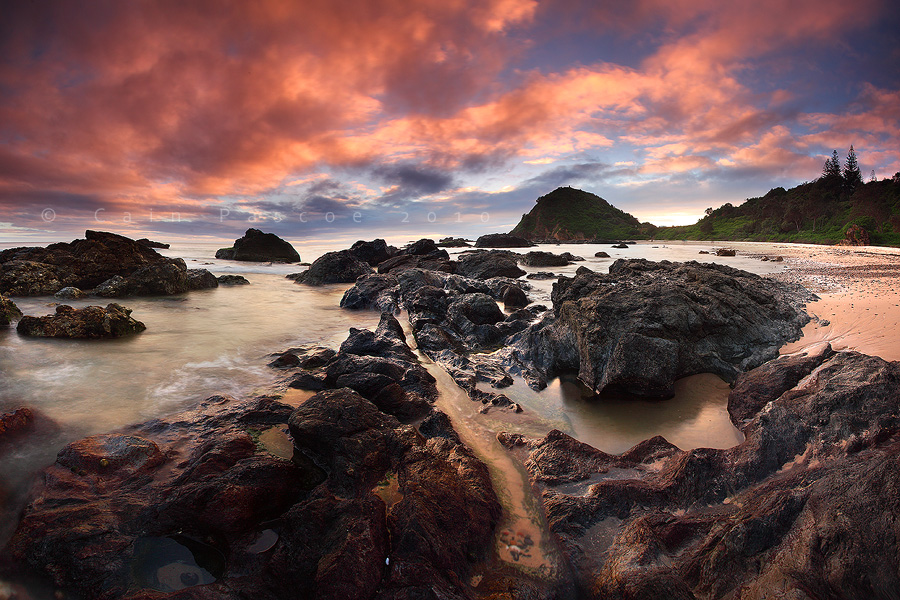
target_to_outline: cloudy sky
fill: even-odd
[[[563,184],[591,191],[641,219],[660,225],[695,222],[704,209],[816,178],[833,148],[843,157],[853,143],[866,180],[873,169],[880,179],[900,170],[900,17],[887,0],[636,0],[632,1],[520,0],[138,1],[6,1],[0,10],[0,241],[39,236],[70,239],[87,228],[170,237],[202,235],[232,239],[250,225],[297,240],[430,235],[470,235],[509,230],[540,196]]]

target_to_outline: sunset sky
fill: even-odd
[[[643,220],[660,225],[696,222],[705,209],[815,179],[834,148],[843,159],[853,143],[865,179],[889,177],[900,170],[900,13],[886,0],[637,0],[628,2],[503,0],[155,1],[21,1],[0,2],[0,241],[43,238],[72,239],[90,228],[164,239],[198,235],[232,239],[251,225],[293,239],[347,240],[428,235],[473,235],[511,229],[538,197],[564,184],[588,190]]]

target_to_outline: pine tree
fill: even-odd
[[[853,146],[851,144],[848,154],[846,162],[843,170],[843,174],[845,185],[851,194],[862,182],[862,178]]]
[[[873,183],[878,181],[877,180],[875,170],[872,170],[869,182]]]
[[[832,177],[841,178],[841,168],[838,156],[837,150],[833,150],[832,157],[825,162],[823,169],[823,177]]]

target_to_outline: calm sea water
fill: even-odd
[[[187,408],[212,394],[251,395],[271,384],[276,374],[266,366],[270,353],[310,342],[336,347],[344,340],[350,327],[375,327],[379,317],[373,312],[343,311],[338,304],[347,284],[314,288],[295,284],[283,276],[304,267],[214,260],[217,244],[177,244],[161,253],[185,258],[190,268],[203,267],[218,275],[228,273],[245,275],[252,285],[224,287],[165,298],[126,299],[122,301],[147,328],[145,332],[124,340],[90,341],[46,340],[19,337],[14,328],[0,329],[0,412],[28,405],[56,422],[56,429],[43,430],[2,451],[0,471],[0,545],[9,536],[29,482],[37,470],[53,461],[58,450],[70,441]],[[526,408],[520,416],[499,412],[481,416],[467,397],[444,385],[444,406],[467,432],[468,441],[499,470],[509,469],[494,439],[501,429],[539,436],[556,427],[608,452],[621,452],[640,441],[660,433],[682,448],[731,446],[740,441],[740,433],[729,423],[725,406],[729,386],[714,376],[701,375],[680,382],[676,398],[663,402],[639,402],[610,399],[601,402],[585,399],[576,381],[554,381],[545,392],[536,393],[520,382],[504,392]],[[564,268],[525,270],[573,274],[580,265],[604,272],[616,257],[641,257],[656,260],[694,260],[707,245],[683,244],[639,244],[622,251],[599,245],[552,245],[541,249],[584,256],[587,260]],[[52,297],[14,298],[25,314],[38,315],[54,313],[56,302]],[[740,256],[719,261],[762,274],[782,268],[775,264]],[[533,300],[548,304],[552,281],[534,281]],[[297,247],[304,259],[312,261],[329,247]],[[101,303],[95,299],[68,303],[77,307]],[[612,257],[599,260],[592,255],[602,249]]]

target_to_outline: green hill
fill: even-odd
[[[748,199],[737,207],[728,203],[714,210],[707,208],[707,215],[693,225],[658,228],[653,235],[655,239],[753,241],[774,241],[831,244],[844,240],[847,230],[853,225],[864,229],[872,245],[900,246],[900,175],[892,179],[858,184],[851,193],[840,177],[823,177],[787,190],[781,187],[770,190],[765,196]]]
[[[569,187],[561,187],[537,199],[536,204],[529,213],[524,215],[518,224],[510,233],[531,240],[553,240],[560,241],[601,239],[606,240],[617,240],[639,237],[646,237],[655,227],[649,224],[642,225],[635,217],[611,205],[603,199],[591,193]]]

